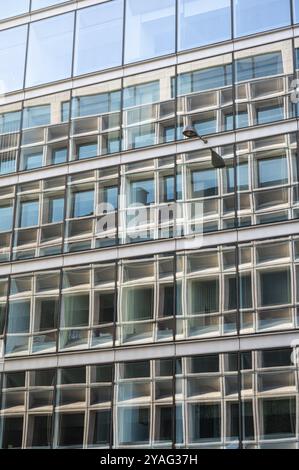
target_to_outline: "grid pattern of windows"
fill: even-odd
[[[216,354],[139,361],[53,369],[7,372],[2,377],[1,412],[1,448],[112,448],[171,448],[173,444],[178,448],[233,448],[238,446],[240,437],[239,422],[242,423],[242,443],[245,448],[298,448],[298,368],[292,362],[292,349],[274,349],[249,352]],[[243,399],[238,402],[239,393]]]
[[[236,146],[225,146],[218,149],[225,159],[226,168],[222,170],[211,169],[209,151],[203,150],[167,157],[87,172],[75,173],[71,176],[46,179],[0,188],[0,231],[2,239],[1,261],[19,260],[88,250],[152,240],[169,239],[179,236],[204,233],[240,227],[297,219],[299,215],[297,141],[295,133],[241,143]],[[34,151],[26,163],[33,165],[39,155]],[[62,152],[60,143],[56,143],[57,152]],[[92,146],[82,143],[85,152]]]
[[[238,246],[220,246],[216,249],[210,249],[149,257],[51,271],[0,278],[0,341],[5,340],[5,355],[10,356],[113,347],[194,339],[285,331],[299,328],[298,304],[299,300],[298,293],[299,267],[298,263],[299,243],[297,237],[242,244]]]
[[[0,106],[0,175],[21,171],[26,171],[76,160],[89,159],[180,140],[184,138],[182,131],[185,125],[193,125],[200,135],[211,135],[259,125],[266,125],[298,116],[299,107],[292,104],[290,92],[297,65],[293,63],[292,41],[284,41],[241,51],[215,58],[180,64],[176,70],[172,67],[140,74],[24,101]],[[51,57],[44,69],[51,66]]]

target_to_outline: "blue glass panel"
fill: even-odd
[[[78,11],[76,31],[75,50],[75,64],[74,75],[83,74],[121,65],[122,60],[123,20],[123,0],[115,0],[88,8],[83,9]],[[96,45],[96,54],[95,51],[95,43]]]
[[[11,206],[0,206],[0,232],[3,232],[10,231],[12,228],[13,212],[13,207]]]
[[[27,25],[0,31],[0,93],[3,94],[23,88],[26,49],[27,31]]]
[[[155,202],[155,194],[154,179],[143,180],[135,181],[131,182],[131,204],[141,204],[146,205],[151,204]]]
[[[133,62],[147,59],[175,52],[175,0],[150,0],[127,0],[126,5],[126,26],[125,49],[125,63]]]
[[[39,213],[39,202],[37,201],[25,201],[21,203],[20,212],[20,222],[19,226],[23,228],[38,225]]]
[[[271,158],[260,160],[258,162],[259,187],[264,187],[276,185],[282,185],[288,183],[288,174],[287,159],[284,157],[278,157],[274,158]]]
[[[26,84],[28,87],[63,79],[70,77],[72,65],[73,33],[74,23],[74,12],[65,14],[41,20],[30,24],[30,28],[27,65]]]
[[[90,215],[92,215],[94,211],[94,191],[83,191],[81,192],[75,193],[73,196],[73,212],[72,216],[75,217],[82,217]]]
[[[195,198],[211,196],[214,196],[218,194],[218,189],[217,174],[216,170],[212,169],[211,170],[207,170],[193,171],[192,174],[192,187],[193,197]]]
[[[179,0],[179,50],[194,48],[200,46],[223,41],[231,39],[231,9],[230,0]]]
[[[291,23],[290,6],[290,0],[234,0],[234,31],[235,37],[239,37],[273,29],[289,25]]]

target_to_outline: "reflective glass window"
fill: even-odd
[[[31,23],[30,28],[28,51],[27,66],[26,86],[33,86],[67,78],[71,76],[73,38],[74,18],[74,13],[65,14]]]
[[[21,203],[20,212],[20,222],[19,226],[24,228],[25,227],[35,226],[38,225],[39,213],[39,202],[34,200],[35,201],[25,201]]]
[[[123,34],[122,30],[123,20],[123,0],[115,0],[78,11],[76,32],[75,49],[75,75],[83,74],[116,66],[121,65],[122,59],[122,42]],[[95,51],[95,44],[96,46],[96,54]]]
[[[84,191],[78,192],[73,195],[72,217],[82,217],[90,215],[92,215],[94,210],[94,191],[91,191],[87,190],[89,191]]]
[[[234,0],[234,33],[236,37],[238,37],[264,31],[289,25],[291,21],[290,14],[290,4],[289,0]]]
[[[0,93],[2,94],[23,88],[26,49],[27,33],[27,25],[0,31]]]
[[[231,15],[230,0],[210,0],[207,2],[203,0],[179,0],[179,50],[188,49],[208,44],[227,40],[231,38]],[[217,28],[214,27],[217,23]]]
[[[32,0],[31,5],[31,10],[34,10],[48,7],[49,6],[57,5],[63,3],[67,2],[69,0]]]
[[[126,5],[126,26],[125,49],[125,62],[128,63],[172,53],[175,51],[175,0],[163,0],[163,2],[156,0],[149,2],[146,0],[127,0]]]
[[[0,20],[14,16],[23,14],[29,11],[30,0],[16,0],[4,1],[2,0],[0,3]]]

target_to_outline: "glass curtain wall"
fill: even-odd
[[[297,449],[299,444],[296,431],[298,424],[298,386],[297,381],[298,367],[292,363],[292,354],[299,352],[287,347],[239,352],[240,371],[238,372],[238,351],[184,357],[134,361],[111,364],[107,363],[55,369],[35,369],[28,371],[7,372],[3,374],[0,419],[1,448],[104,448],[163,448],[226,449],[238,448],[240,441],[239,421],[242,425],[242,446],[247,449]],[[241,391],[237,384],[241,375]],[[241,407],[238,397],[241,392]]]

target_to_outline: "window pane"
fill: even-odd
[[[66,414],[60,415],[59,420],[59,424],[58,445],[62,447],[77,446],[81,446],[83,442],[84,430],[84,417],[85,417],[83,413],[77,414]]]
[[[263,400],[263,413],[264,439],[291,437],[296,435],[296,398],[286,398],[284,399],[267,399]]]
[[[278,105],[270,106],[266,105],[268,106],[261,106],[257,108],[257,124],[260,125],[265,124],[276,121],[283,120],[284,118],[284,107]]]
[[[258,169],[259,187],[265,187],[270,186],[288,184],[288,174],[287,159],[284,157],[278,157],[276,158],[271,158],[260,160],[258,162]]]
[[[215,440],[220,439],[221,434],[220,423],[220,405],[216,404],[195,404],[190,406],[190,414],[191,412],[190,421],[190,442],[196,442],[202,440]]]
[[[126,27],[125,50],[125,62],[128,63],[168,54],[173,53],[175,49],[175,0],[163,0],[163,2],[156,0],[149,2],[146,0],[127,0],[126,9]]]
[[[261,286],[261,305],[265,306],[281,304],[286,304],[290,303],[291,298],[291,294],[290,271],[277,271],[271,272],[267,271],[260,274]]]
[[[0,20],[25,13],[29,11],[30,0],[11,0],[9,1],[1,1],[0,4]]]
[[[10,231],[12,229],[13,213],[13,207],[11,206],[0,206],[0,232]]]
[[[20,221],[19,226],[23,228],[26,227],[34,226],[38,225],[39,213],[39,205],[38,201],[27,201],[21,203],[20,216]]]
[[[51,105],[42,105],[40,106],[34,106],[25,108],[23,112],[23,127],[24,129],[32,127],[45,126],[50,124],[51,120]]]
[[[83,159],[96,157],[98,153],[98,146],[96,142],[94,143],[90,143],[86,144],[78,145],[77,150],[79,159]]]
[[[289,0],[234,0],[234,20],[235,30],[234,32],[236,37],[252,34],[259,32],[281,27],[286,26],[290,24],[290,4]]]
[[[42,83],[46,83],[70,77],[71,73],[72,57],[73,30],[74,24],[74,13],[66,14],[43,20],[37,22],[31,23],[30,28],[27,65],[26,86],[34,86]]]
[[[150,180],[135,181],[131,183],[131,203],[134,204],[141,204],[146,205],[151,204],[155,202],[154,183],[153,179],[148,179]]]
[[[27,444],[30,447],[38,448],[43,447],[50,447],[51,443],[51,434],[52,420],[52,416],[48,415],[44,415],[40,416],[30,416],[29,419],[28,432],[28,436],[30,440]]]
[[[82,74],[120,65],[122,61],[122,48],[123,0],[114,0],[116,1],[106,3],[89,8],[78,10],[75,49],[76,47],[75,60],[75,75]],[[97,46],[97,53],[95,53],[95,43]]]
[[[189,49],[203,45],[227,40],[231,38],[231,17],[230,0],[210,0],[208,2],[197,0],[179,0],[179,50]],[[217,28],[214,27],[217,23]]]
[[[102,410],[92,413],[90,416],[91,427],[90,430],[89,444],[94,445],[108,445],[110,441],[110,436],[111,414],[111,410]]]
[[[119,409],[118,414],[118,422],[119,444],[145,443],[149,441],[150,417],[150,412],[148,408],[125,408]]]
[[[27,26],[21,26],[16,28],[0,31],[0,66],[1,88],[1,93],[5,93],[23,88],[24,73],[26,48],[27,32]]]
[[[63,305],[64,309],[63,320],[63,325],[66,327],[77,327],[84,326],[88,325],[89,311],[89,294],[82,295],[74,295],[64,296],[64,301]]]
[[[72,217],[82,217],[90,215],[92,215],[94,210],[94,191],[84,191],[76,193],[73,196],[73,202]]]
[[[216,170],[203,170],[199,171],[192,171],[192,197],[195,198],[213,196],[217,195],[218,193],[217,173]]]
[[[64,198],[54,198],[49,200],[49,218],[48,223],[53,223],[63,221],[64,217]]]
[[[4,417],[3,420],[3,429],[2,448],[7,449],[18,448],[22,447],[23,423],[23,417]]]
[[[29,331],[30,317],[30,301],[13,301],[15,302],[10,302],[9,306],[8,327],[8,333],[25,333]]]
[[[297,23],[299,22],[299,0],[293,0],[294,17],[294,22]]]

